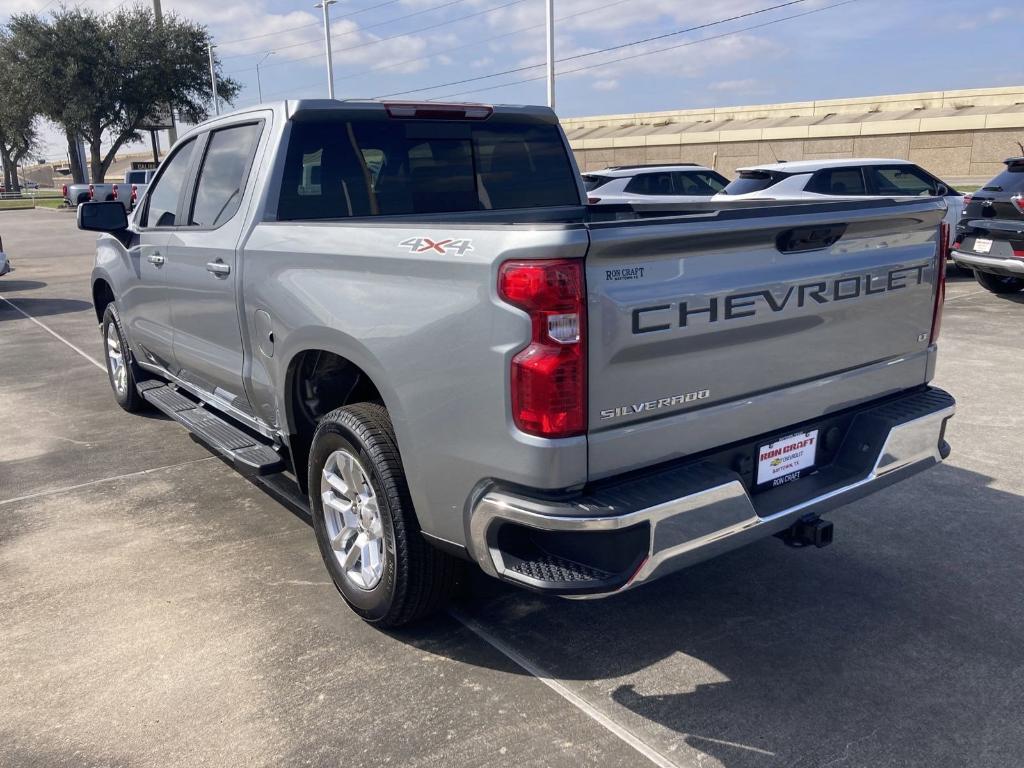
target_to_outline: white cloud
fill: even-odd
[[[615,79],[602,79],[594,81],[591,87],[595,90],[602,91],[610,91],[618,89],[619,85],[619,81]]]
[[[709,90],[728,92],[748,92],[755,89],[757,85],[757,80],[750,78],[747,79],[729,80],[714,82],[706,86]]]

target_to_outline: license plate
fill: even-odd
[[[818,429],[792,435],[762,446],[758,449],[757,485],[779,486],[798,479],[814,466],[816,457]]]
[[[992,239],[985,239],[979,238],[975,240],[974,247],[974,252],[981,254],[988,254],[991,250],[993,243]]]

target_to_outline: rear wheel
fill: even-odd
[[[138,392],[136,385],[140,377],[124,335],[115,303],[110,302],[105,309],[101,326],[104,344],[106,366],[110,383],[116,400],[123,409],[129,412],[138,412],[147,408],[147,403]]]
[[[990,291],[997,294],[1012,294],[1024,290],[1024,278],[999,275],[975,270],[975,277],[978,283],[985,288]]]
[[[439,610],[454,591],[462,563],[429,545],[422,536],[411,501],[390,418],[382,405],[361,403],[333,410],[322,418],[313,437],[308,472],[309,501],[317,543],[332,580],[347,603],[362,619],[382,627],[400,626]]]

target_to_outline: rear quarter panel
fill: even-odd
[[[586,441],[584,437],[553,441],[536,439],[518,432],[511,422],[508,392],[509,362],[530,336],[527,315],[499,301],[496,291],[498,266],[508,258],[581,258],[587,249],[587,230],[554,225],[449,226],[383,222],[351,222],[258,223],[244,247],[242,286],[244,335],[257,339],[254,315],[260,309],[270,314],[275,338],[273,358],[252,344],[249,389],[254,407],[263,418],[287,431],[284,395],[288,364],[306,349],[323,349],[345,357],[363,369],[377,386],[391,415],[417,513],[424,530],[455,543],[464,543],[463,509],[476,486],[487,477],[535,487],[556,489],[580,485],[586,481]],[[470,241],[470,249],[424,250],[402,243],[418,239]]]

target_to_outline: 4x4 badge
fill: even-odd
[[[467,252],[474,250],[470,239],[441,239],[435,240],[428,237],[413,237],[400,242],[399,246],[407,248],[411,253],[421,253],[434,252],[444,255],[453,250],[457,255],[463,255]]]

